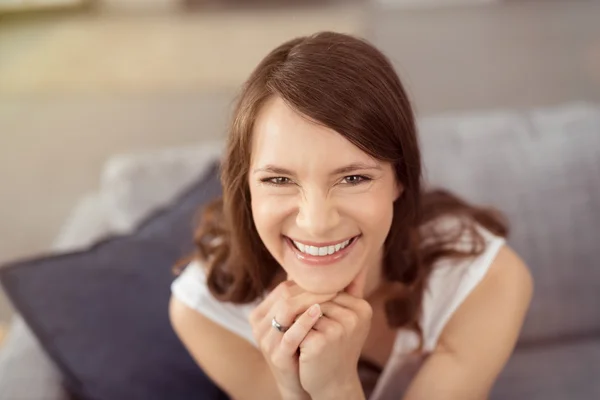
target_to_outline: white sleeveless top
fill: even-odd
[[[391,355],[383,369],[368,400],[378,400],[397,399],[404,393],[412,379],[426,358],[435,348],[438,340],[446,324],[450,318],[485,275],[499,250],[505,243],[504,238],[496,236],[482,227],[477,227],[487,243],[483,253],[477,257],[460,260],[441,260],[437,262],[430,276],[424,295],[420,320],[423,334],[423,355],[410,354],[417,348],[419,342],[417,334],[411,331],[403,329],[398,330]],[[252,310],[260,303],[260,299],[251,304],[237,305],[220,302],[212,297],[207,287],[205,271],[198,262],[192,262],[172,284],[171,289],[174,296],[188,306],[220,325],[258,347],[253,337],[248,318]]]

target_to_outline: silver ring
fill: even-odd
[[[273,317],[271,325],[272,325],[272,327],[279,331],[279,332],[284,333],[289,329],[285,327],[284,327],[277,321],[275,317]]]

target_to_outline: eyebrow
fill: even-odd
[[[348,174],[356,171],[371,170],[376,170],[380,171],[382,170],[381,166],[377,165],[363,163],[357,162],[338,168],[331,172],[331,175],[335,175]],[[253,170],[253,173],[265,172],[284,175],[295,176],[294,172],[285,168],[276,166],[276,165],[269,164],[265,166]]]

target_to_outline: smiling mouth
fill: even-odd
[[[317,246],[307,245],[297,241],[292,240],[291,238],[287,238],[294,247],[300,252],[307,255],[315,257],[321,257],[330,256],[340,252],[351,245],[355,241],[357,240],[360,235],[355,236],[350,239],[326,246]]]

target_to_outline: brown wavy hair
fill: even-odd
[[[406,327],[422,334],[418,321],[426,283],[436,261],[445,258],[461,259],[476,256],[485,249],[485,241],[476,228],[478,223],[497,235],[506,236],[507,228],[502,216],[496,211],[471,205],[443,190],[424,191],[422,185],[421,156],[413,111],[408,97],[390,62],[381,52],[364,40],[340,33],[324,32],[294,39],[274,49],[259,64],[242,87],[233,116],[221,170],[222,196],[203,210],[195,236],[198,258],[207,269],[207,284],[213,296],[223,302],[246,303],[256,300],[272,287],[281,268],[262,243],[253,221],[248,180],[253,125],[261,107],[271,96],[279,96],[292,108],[316,122],[334,130],[372,157],[392,164],[398,181],[405,189],[393,206],[393,223],[384,244],[383,277],[392,288],[385,307],[388,324],[393,327]],[[456,217],[452,229],[439,229],[439,224],[430,224],[444,216]]]

